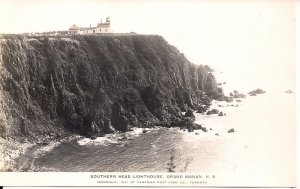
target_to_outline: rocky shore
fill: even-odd
[[[1,152],[0,170],[6,172],[12,172],[39,171],[52,171],[50,170],[44,170],[36,167],[32,167],[32,163],[34,159],[43,154],[51,150],[63,142],[69,142],[76,139],[76,135],[72,134],[62,136],[58,137],[50,136],[42,136],[37,138],[33,140],[27,140],[23,139],[19,140],[5,140],[2,138],[0,138],[0,143],[2,154]]]
[[[47,146],[50,141],[58,141],[68,136],[77,135],[93,138],[118,131],[125,132],[134,127],[149,128],[156,126],[185,128],[191,131],[202,127],[194,123],[194,117],[191,112],[196,111],[204,112],[208,110],[212,100],[225,98],[222,89],[218,86],[210,66],[194,65],[181,53],[160,36],[152,35],[133,35],[101,36],[97,35],[79,36],[75,35],[65,36],[46,36],[0,35],[0,137],[3,145],[10,149],[11,144],[22,144],[16,153],[21,154],[30,147],[21,146]]]
[[[151,127],[157,125],[169,127],[177,126],[179,121],[186,122],[186,118],[180,113],[189,109],[196,110],[201,107],[210,105],[211,100],[224,97],[222,89],[217,86],[215,79],[208,66],[197,66],[191,63],[174,47],[170,45],[160,36],[143,35],[125,36],[59,36],[55,37],[41,36],[31,37],[19,35],[3,35],[1,39],[1,55],[0,92],[2,97],[0,103],[2,107],[0,129],[2,138],[34,138],[51,133],[56,135],[62,132],[72,132],[87,136],[109,133],[115,130],[124,132],[133,127]]]

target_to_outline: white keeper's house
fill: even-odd
[[[107,17],[105,22],[103,24],[101,19],[101,22],[97,24],[97,27],[79,27],[79,26],[75,24],[70,27],[68,31],[68,34],[89,34],[106,33],[112,33],[110,25],[110,19],[111,18]]]

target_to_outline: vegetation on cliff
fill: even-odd
[[[185,118],[180,111],[195,110],[210,104],[211,99],[223,98],[222,90],[218,88],[215,79],[208,66],[195,65],[191,63],[174,47],[168,44],[162,37],[153,35],[107,36],[90,35],[86,36],[59,36],[55,37],[45,36],[3,35],[0,40],[0,135],[4,138],[24,137],[31,138],[51,134],[57,136],[62,135],[67,132],[71,132],[89,136],[101,133],[108,133],[114,130],[126,131],[132,127],[150,127],[156,125],[171,127],[183,122]]]

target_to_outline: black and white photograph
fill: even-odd
[[[45,182],[40,179],[30,180],[28,175],[45,174],[58,175],[56,186],[63,182],[76,183],[88,176],[92,185],[139,185],[152,186],[161,185],[245,187],[296,187],[296,0],[263,0],[259,1],[243,0],[171,0],[110,0],[25,0],[0,0],[0,185],[14,185],[10,175],[21,180],[22,185],[38,185]],[[60,174],[83,174],[72,179],[60,179]]]

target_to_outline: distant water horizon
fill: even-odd
[[[260,88],[266,91],[272,91],[277,92],[281,91],[284,92],[288,90],[293,90],[291,91],[296,92],[296,64],[280,64],[282,65],[274,64],[274,65],[267,63],[255,63],[251,66],[243,65],[235,67],[223,65],[223,66],[220,65],[215,67],[211,66],[215,71],[213,73],[215,76],[218,83],[226,82],[226,84],[222,86],[226,95],[227,95],[234,90],[238,90],[238,91],[243,93],[247,93],[255,89]]]

